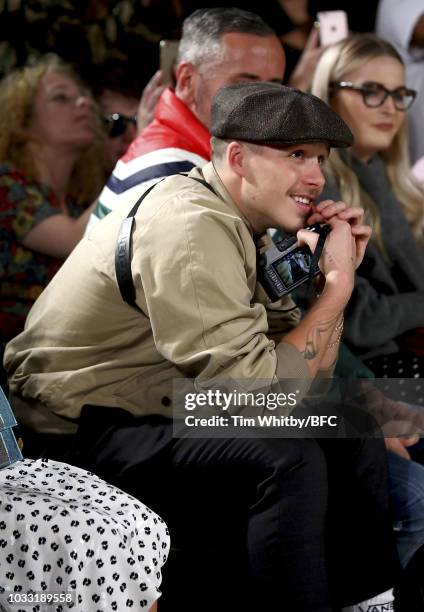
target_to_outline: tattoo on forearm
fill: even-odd
[[[312,360],[317,356],[321,349],[321,335],[326,332],[336,324],[340,317],[338,315],[336,316],[324,321],[320,321],[313,327],[309,330],[307,335],[305,349],[301,352],[306,360]]]
[[[327,257],[330,262],[334,262],[334,258],[333,257],[326,247],[324,247],[323,250],[322,254]]]

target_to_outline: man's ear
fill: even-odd
[[[197,72],[197,70],[191,62],[182,62],[176,69],[176,85],[175,90],[178,98],[182,100],[188,108],[192,109],[195,101],[195,79]]]
[[[231,141],[226,150],[226,160],[228,165],[235,174],[241,178],[245,176],[246,152],[245,147],[241,143],[237,141]]]

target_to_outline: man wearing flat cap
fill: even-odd
[[[8,345],[5,360],[15,412],[27,429],[38,431],[42,450],[84,465],[152,506],[168,522],[174,547],[178,549],[182,583],[163,593],[171,599],[170,610],[252,610],[305,611],[360,610],[355,605],[390,590],[397,569],[385,488],[384,445],[375,440],[323,440],[292,438],[227,436],[173,437],[172,418],[175,413],[173,383],[178,379],[194,379],[194,387],[200,391],[224,381],[254,387],[256,381],[298,380],[301,395],[330,375],[337,356],[344,310],[353,288],[355,268],[360,264],[371,230],[362,224],[363,210],[328,201],[314,206],[325,182],[320,168],[331,147],[351,146],[352,136],[344,122],[318,98],[270,82],[226,86],[217,93],[212,104],[212,162],[185,175],[170,176],[154,187],[136,207],[133,201],[111,213],[82,240],[32,308],[24,332]],[[257,252],[267,228],[278,227],[314,249],[319,236],[301,228],[319,221],[331,226],[320,261],[325,287],[302,320],[289,294],[272,303],[257,280]],[[132,211],[135,223],[121,221]]]

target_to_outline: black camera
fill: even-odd
[[[272,301],[276,301],[305,282],[310,280],[320,272],[318,264],[325,238],[332,229],[329,225],[316,224],[305,227],[306,230],[318,233],[320,237],[314,254],[307,245],[301,247],[297,246],[297,238],[293,235],[277,242],[263,253],[258,253],[257,272],[259,280]]]

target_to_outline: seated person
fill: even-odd
[[[1,254],[0,305],[0,342],[2,346],[10,339],[22,331],[26,315],[33,303],[82,236],[90,211],[87,206],[96,196],[100,187],[101,168],[98,162],[98,152],[102,142],[100,124],[95,114],[91,96],[73,71],[55,56],[48,55],[36,65],[16,70],[3,80],[0,86],[0,221]]]
[[[414,92],[407,87],[402,59],[389,43],[370,34],[353,36],[327,50],[319,62],[313,83],[312,92],[330,104],[348,124],[355,138],[352,148],[341,153],[334,151],[325,168],[328,180],[321,198],[341,199],[350,205],[361,203],[373,228],[373,238],[366,251],[362,265],[357,271],[355,287],[345,314],[344,340],[356,355],[360,356],[376,377],[399,378],[398,399],[420,404],[419,383],[406,385],[403,377],[418,378],[423,375],[423,358],[412,349],[411,339],[405,340],[405,332],[419,337],[416,329],[424,325],[424,254],[421,223],[423,214],[424,190],[411,178],[408,162],[406,112],[414,100]],[[417,439],[387,438],[390,481],[391,498],[401,558],[404,565],[424,541],[424,467],[409,460],[418,449],[413,446],[408,450],[404,447]]]
[[[373,226],[373,237],[368,247],[362,264],[356,274],[355,287],[345,315],[344,339],[355,354],[359,356],[377,377],[400,378],[421,378],[424,374],[422,331],[424,327],[424,256],[422,223],[423,215],[424,190],[411,176],[407,150],[406,112],[414,101],[415,93],[405,82],[405,72],[401,58],[391,44],[371,34],[353,36],[327,50],[319,62],[313,84],[312,92],[331,105],[349,125],[355,138],[352,148],[341,153],[334,151],[325,168],[327,183],[321,198],[341,199],[349,205],[360,203],[366,211],[366,217]],[[423,394],[414,385],[410,390],[417,391],[412,398],[415,403],[423,403]],[[408,399],[406,384],[402,398]]]
[[[136,136],[138,132],[145,128],[152,120],[154,108],[165,87],[161,84],[162,73],[158,70],[151,78],[142,91],[137,80],[121,62],[108,61],[97,67],[95,80],[92,84],[92,89],[101,111],[106,126],[108,137],[107,141],[105,165],[105,183],[114,168],[116,163],[126,152],[130,144]]]
[[[134,205],[132,201],[114,211],[81,242],[32,309],[24,332],[8,345],[5,359],[17,418],[27,427],[46,434],[78,433],[71,447],[72,460],[97,472],[155,508],[167,522],[174,541],[188,553],[191,565],[203,567],[212,550],[220,550],[220,572],[232,571],[230,581],[222,581],[206,596],[197,582],[184,602],[184,609],[231,610],[243,599],[247,599],[245,610],[280,610],[282,600],[288,610],[330,612],[336,607],[359,612],[357,603],[390,605],[398,565],[388,508],[384,443],[377,439],[314,440],[297,438],[173,436],[173,415],[180,418],[172,386],[179,380],[195,379],[196,388],[208,388],[223,381],[285,385],[277,379],[298,379],[303,394],[330,375],[337,356],[343,315],[371,230],[362,223],[363,209],[353,208],[326,217],[331,228],[320,263],[326,282],[321,295],[300,322],[298,311],[288,295],[271,304],[256,278],[256,245],[269,227],[280,226],[314,249],[318,236],[303,230],[325,181],[320,168],[331,147],[350,146],[353,136],[337,114],[315,97],[272,83],[242,84],[222,88],[216,95],[212,106],[213,162],[188,174],[168,177],[145,196],[135,215],[130,274],[135,303],[124,289],[125,302],[115,273],[115,247],[121,221]],[[181,600],[172,609],[182,609]]]

